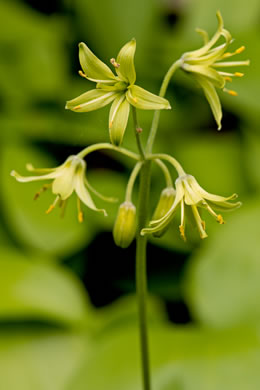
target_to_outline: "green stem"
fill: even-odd
[[[160,110],[156,110],[153,117],[153,120],[146,146],[146,152],[151,154],[153,146],[159,122],[160,114]],[[169,69],[165,76],[160,89],[159,95],[160,97],[164,97],[169,83],[173,75],[177,69],[181,66],[182,60],[178,59],[180,60],[175,61]]]
[[[150,160],[155,160],[158,164],[157,160],[165,160],[169,162],[176,170],[177,171],[179,176],[183,176],[186,174],[180,163],[173,157],[167,154],[159,153],[157,154],[155,154],[147,155],[147,159]]]
[[[140,231],[145,227],[147,222],[150,189],[151,167],[151,161],[144,161],[140,174],[139,198],[138,203],[138,222],[136,242],[136,286],[138,305],[140,339],[142,366],[143,390],[151,390],[150,370],[149,361],[148,335],[147,328],[146,297],[147,299],[147,284],[146,261],[146,252],[147,240],[146,236],[141,236]]]
[[[137,144],[140,155],[140,158],[143,162],[140,173],[139,197],[138,202],[138,223],[136,241],[136,286],[138,307],[140,338],[143,382],[143,390],[151,390],[148,339],[146,306],[147,292],[146,254],[147,240],[146,236],[141,236],[141,230],[146,227],[148,217],[151,174],[151,163],[153,158],[151,153],[159,122],[160,110],[155,111],[151,128],[147,142],[145,153],[142,147],[140,139],[140,132],[137,120],[136,109],[133,107],[133,115]],[[173,74],[181,64],[181,60],[177,60],[170,68],[164,78],[160,91],[160,95],[162,98],[165,94],[170,80]],[[162,163],[158,163],[163,170],[167,178],[167,172]],[[146,157],[146,153],[150,155],[148,160]]]
[[[126,192],[125,200],[129,202],[133,201],[132,200],[132,193],[135,182],[136,179],[141,168],[142,164],[142,162],[138,162],[135,166],[131,173],[129,180],[127,185]]]
[[[106,149],[115,151],[125,155],[133,159],[138,160],[140,159],[138,155],[135,153],[123,148],[115,146],[111,144],[107,143],[99,143],[87,147],[82,150],[78,155],[79,158],[83,158],[87,156],[89,154],[95,151],[103,149]]]
[[[143,160],[145,159],[145,155],[142,144],[141,143],[140,135],[142,131],[142,130],[138,123],[137,115],[137,111],[135,107],[133,105],[132,107],[133,118],[134,124],[134,128],[137,144],[137,145],[140,155]]]

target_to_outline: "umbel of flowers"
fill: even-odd
[[[133,111],[134,125],[138,133],[136,114],[136,109],[147,110],[156,110],[155,119],[159,110],[171,108],[170,103],[164,97],[170,77],[177,68],[181,69],[193,78],[201,86],[208,101],[219,129],[221,128],[222,111],[220,101],[215,88],[219,88],[231,95],[237,95],[234,91],[226,88],[226,83],[231,81],[233,77],[242,77],[243,73],[222,71],[222,68],[234,67],[248,65],[250,61],[229,61],[231,57],[241,53],[244,49],[244,45],[233,52],[227,51],[233,41],[230,33],[225,29],[221,14],[217,11],[218,27],[216,32],[210,40],[205,30],[197,30],[203,37],[204,45],[199,49],[184,53],[170,68],[163,82],[160,97],[136,85],[136,72],[134,64],[134,58],[137,42],[133,39],[122,47],[116,59],[112,58],[110,62],[114,69],[115,73],[104,63],[83,43],[79,43],[79,59],[82,69],[79,74],[86,79],[95,84],[95,88],[88,91],[66,103],[66,108],[78,113],[83,113],[99,109],[111,103],[108,124],[111,143],[96,144],[86,148],[77,155],[68,157],[64,163],[55,168],[48,168],[36,169],[29,163],[26,168],[36,175],[24,177],[14,171],[10,174],[20,182],[26,182],[42,180],[52,181],[44,185],[36,195],[35,200],[41,193],[50,187],[56,199],[46,212],[52,211],[57,204],[64,206],[68,198],[75,192],[77,198],[78,220],[83,222],[83,214],[80,203],[95,211],[106,213],[103,208],[97,208],[92,198],[93,194],[106,201],[116,201],[99,194],[88,182],[86,176],[86,164],[85,159],[88,154],[99,149],[111,149],[118,153],[122,153],[135,160],[135,165],[129,179],[124,202],[120,205],[113,232],[115,243],[124,248],[130,245],[136,234],[136,208],[132,200],[132,193],[136,180],[144,164],[149,160],[157,164],[161,169],[166,181],[166,185],[162,192],[151,221],[137,233],[143,235],[152,234],[159,237],[167,230],[178,209],[180,210],[180,222],[179,229],[181,237],[185,240],[186,236],[185,231],[187,219],[192,219],[196,226],[201,238],[207,238],[205,224],[200,215],[200,210],[205,208],[218,223],[223,224],[225,219],[217,211],[225,211],[234,209],[240,206],[241,202],[232,202],[237,196],[236,194],[226,197],[210,194],[201,187],[193,176],[186,173],[178,161],[169,155],[151,153],[151,144],[144,151],[140,139],[140,134],[136,134],[139,155],[121,147],[131,107]],[[172,165],[176,169],[178,176],[174,186],[167,166],[163,161]]]

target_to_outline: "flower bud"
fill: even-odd
[[[136,208],[130,201],[126,201],[120,205],[117,216],[114,226],[113,230],[113,234],[114,240],[116,245],[122,248],[126,248],[130,245],[133,240],[135,236],[136,230]]]
[[[173,187],[166,187],[161,193],[160,198],[152,218],[152,220],[158,220],[165,216],[165,215],[170,209],[173,203],[175,198],[176,192]],[[166,227],[159,231],[153,233],[154,238],[155,237],[161,237],[167,230],[169,226],[168,224]]]

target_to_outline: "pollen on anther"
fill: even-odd
[[[120,66],[120,64],[116,62],[116,61],[113,57],[112,59],[111,57],[110,62],[115,68],[119,68]]]
[[[81,70],[79,70],[78,73],[81,77],[86,78],[86,77],[85,73]]]
[[[74,107],[74,110],[77,110],[81,108],[81,105],[78,105]]]
[[[228,90],[228,94],[232,96],[237,96],[238,94],[236,91],[232,90]]]
[[[219,214],[217,217],[217,222],[218,220],[219,224],[225,224],[225,222],[222,216],[222,215]]]
[[[236,72],[233,74],[237,77],[243,77],[244,75],[245,74],[240,72]]]
[[[235,53],[238,54],[239,54],[245,50],[245,46],[242,46],[236,50]]]
[[[137,102],[137,98],[134,97],[133,100],[136,104]]]
[[[179,228],[180,233],[181,237],[184,241],[186,241],[185,230],[183,225],[180,225]]]
[[[78,219],[79,223],[82,223],[84,220],[83,212],[81,211],[79,211],[78,214]]]
[[[110,121],[109,124],[109,129],[111,129],[113,124],[113,121]]]
[[[46,214],[48,214],[53,210],[55,206],[54,205],[50,205],[50,206],[46,212]]]
[[[225,88],[222,90],[232,96],[238,96],[238,93],[236,91],[232,90],[230,90]]]
[[[226,80],[224,81],[232,82],[232,78],[228,76],[227,76],[223,78]]]

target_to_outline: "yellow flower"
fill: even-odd
[[[31,164],[27,164],[27,170],[38,174],[43,173],[43,175],[23,177],[14,171],[11,172],[11,176],[15,177],[18,182],[27,182],[53,179],[53,183],[44,185],[40,191],[35,195],[34,199],[37,199],[41,193],[50,187],[52,188],[52,192],[56,195],[54,202],[46,212],[48,214],[53,210],[58,203],[63,207],[65,207],[65,203],[75,190],[77,196],[78,216],[79,223],[83,221],[83,214],[80,203],[82,202],[89,208],[96,211],[103,212],[106,216],[106,211],[102,209],[97,209],[86,187],[89,186],[85,176],[86,168],[86,162],[76,155],[74,155],[69,157],[63,164],[55,168],[51,168],[35,169]]]
[[[96,83],[96,89],[91,90],[67,102],[65,108],[78,112],[87,112],[95,110],[105,106],[113,102],[110,110],[109,119],[109,130],[111,142],[115,145],[120,145],[122,141],[127,124],[131,105],[139,109],[150,110],[171,109],[170,105],[167,100],[151,93],[135,84],[136,79],[136,75],[134,63],[134,58],[136,47],[136,41],[133,39],[122,47],[116,59],[109,60],[114,67],[117,75],[114,74],[109,67],[96,57],[88,47],[83,43],[79,43],[79,58],[82,69],[79,73],[84,78]]]
[[[141,233],[143,235],[158,232],[168,226],[174,216],[177,209],[180,205],[181,213],[181,223],[179,227],[181,236],[185,241],[185,213],[191,214],[193,219],[194,220],[199,231],[200,236],[202,239],[207,237],[207,234],[205,230],[205,222],[201,219],[198,208],[206,209],[216,220],[219,224],[225,224],[222,215],[216,213],[214,210],[225,211],[231,210],[241,206],[241,202],[232,203],[228,201],[238,198],[236,194],[234,194],[229,197],[223,197],[206,192],[198,183],[192,175],[185,174],[177,179],[175,183],[176,191],[175,199],[169,211],[161,218],[150,222],[151,227],[143,229]]]
[[[238,95],[235,91],[224,88],[227,81],[231,82],[233,77],[242,77],[244,73],[236,72],[228,72],[220,70],[221,68],[242,66],[249,65],[249,60],[245,61],[224,61],[227,59],[244,51],[245,47],[243,46],[232,52],[227,52],[228,47],[233,41],[230,33],[225,29],[221,13],[217,11],[218,29],[210,41],[206,31],[199,29],[195,30],[201,34],[204,40],[204,45],[200,49],[184,53],[181,59],[182,63],[181,68],[192,75],[202,88],[211,108],[213,114],[218,126],[219,131],[221,128],[222,110],[219,98],[216,92],[215,87],[219,88],[233,96]],[[224,43],[214,47],[221,37],[224,37],[225,41]]]

